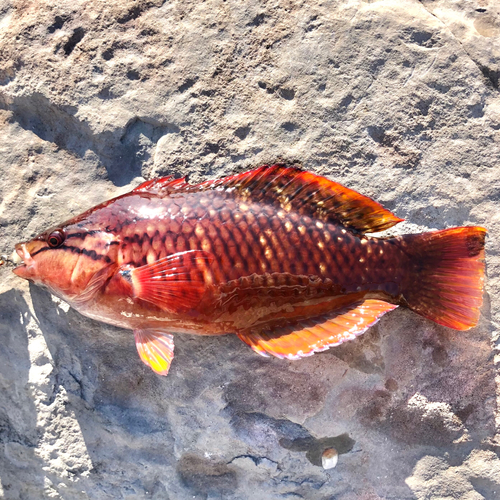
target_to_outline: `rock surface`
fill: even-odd
[[[486,293],[480,324],[469,332],[456,332],[433,324],[404,309],[396,310],[356,341],[297,362],[260,358],[234,337],[204,338],[177,336],[175,360],[168,378],[157,377],[139,361],[131,333],[86,319],[44,291],[18,279],[5,267],[0,269],[0,497],[7,499],[265,499],[300,498],[312,500],[500,499],[498,338],[500,283],[499,233],[500,165],[500,8],[496,0],[335,0],[331,1],[117,0],[113,2],[3,0],[0,4],[0,104],[2,180],[0,184],[1,252],[10,253],[14,244],[107,198],[126,192],[146,177],[189,173],[192,181],[219,176],[280,159],[292,160],[366,194],[407,220],[397,231],[404,232],[477,224],[488,228]],[[338,465],[329,471],[320,467],[323,450],[334,447],[339,453]]]

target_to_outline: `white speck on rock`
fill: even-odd
[[[322,465],[325,470],[331,469],[335,467],[337,467],[336,466],[338,462],[338,453],[336,449],[334,448],[328,448],[323,452],[322,457]]]

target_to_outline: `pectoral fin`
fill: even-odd
[[[174,356],[174,342],[173,337],[170,333],[165,333],[159,330],[145,329],[147,330],[136,329],[134,332],[137,350],[142,361],[154,371],[159,374],[165,376],[167,375]]]
[[[296,359],[314,354],[352,339],[361,334],[374,324],[387,312],[396,308],[397,306],[380,300],[368,299],[348,305],[324,315],[301,321],[284,327],[271,330],[239,332],[238,337],[246,343],[256,352],[265,356],[269,354],[279,358]]]
[[[152,303],[168,312],[179,313],[193,308],[198,304],[206,290],[206,284],[204,278],[204,272],[213,258],[211,254],[203,251],[195,250],[178,253],[168,256],[153,263],[136,268],[126,268],[119,271],[123,278],[130,282],[134,296]]]

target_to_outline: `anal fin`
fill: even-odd
[[[142,361],[154,371],[159,374],[165,376],[167,375],[174,356],[174,343],[173,336],[160,330],[148,329],[136,329],[134,332],[137,350]]]
[[[324,315],[311,318],[283,327],[271,330],[238,332],[238,337],[246,343],[256,352],[265,356],[269,354],[279,358],[296,359],[314,354],[352,339],[366,331],[369,327],[375,324],[385,313],[394,309],[398,306],[381,300],[365,299],[348,305]]]

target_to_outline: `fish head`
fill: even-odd
[[[33,283],[47,288],[54,294],[70,302],[86,290],[93,277],[102,271],[113,266],[116,262],[118,241],[116,236],[102,227],[95,218],[79,216],[56,227],[51,228],[41,233],[30,240],[16,244],[12,260],[20,264],[13,271],[16,275]]]

